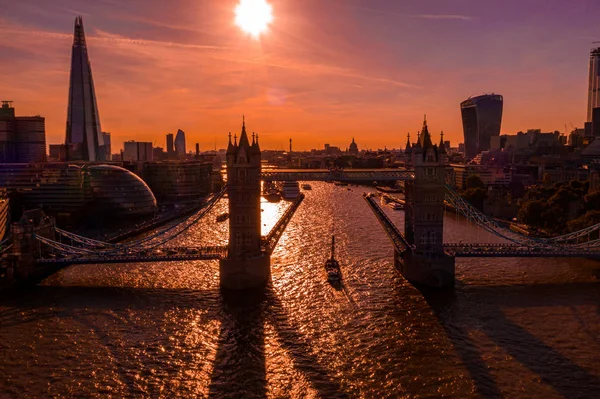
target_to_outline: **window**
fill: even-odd
[[[427,244],[428,242],[428,233],[425,229],[422,233],[420,241],[421,244]]]

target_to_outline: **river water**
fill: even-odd
[[[457,286],[453,292],[421,292],[405,281],[393,267],[391,244],[362,197],[364,188],[315,183],[279,242],[272,259],[272,285],[265,294],[234,301],[222,297],[218,288],[218,262],[199,262],[72,266],[52,276],[39,286],[0,301],[0,397],[141,397],[164,398],[185,397],[236,398],[434,398],[439,397],[598,398],[600,390],[600,263],[585,260],[531,259],[457,259]],[[225,199],[203,221],[178,240],[177,245],[223,244],[226,240],[227,223],[217,223],[214,217],[227,209]],[[497,239],[454,214],[447,214],[445,221],[445,242],[501,242]],[[327,284],[322,266],[328,254],[331,234],[335,234],[344,277],[344,289],[337,291]],[[266,234],[288,203],[263,203],[263,229]],[[403,227],[403,211],[386,210],[398,225]]]

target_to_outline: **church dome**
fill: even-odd
[[[357,144],[355,142],[354,138],[353,138],[348,150],[349,154],[358,155],[359,152]]]

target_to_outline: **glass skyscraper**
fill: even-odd
[[[66,133],[67,160],[100,161],[105,160],[105,154],[103,138],[99,117],[92,75],[83,26],[82,17],[77,17],[75,21],[70,77],[69,100]]]
[[[486,94],[480,96],[469,98],[461,103],[461,110],[464,134],[465,152],[466,157],[470,159],[474,158],[480,151],[489,151],[491,144],[491,137],[500,135],[503,107],[503,96],[496,94]]]
[[[594,108],[600,108],[600,48],[596,48],[591,51],[590,55],[589,76],[588,104],[587,115],[587,122],[592,122],[593,118]]]
[[[184,158],[186,154],[186,145],[185,132],[180,129],[179,129],[176,134],[174,143],[175,147],[175,151],[178,157],[180,158]]]

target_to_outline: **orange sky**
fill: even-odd
[[[260,133],[262,148],[286,148],[289,137],[293,137],[296,149],[321,148],[325,142],[345,148],[354,136],[360,148],[403,147],[409,130],[414,137],[426,112],[435,139],[442,129],[453,145],[462,140],[459,103],[469,96],[493,91],[504,95],[505,105],[502,132],[511,133],[529,128],[565,131],[565,124],[582,126],[585,115],[588,57],[591,39],[600,37],[600,30],[589,14],[598,16],[598,5],[584,1],[576,8],[569,2],[545,1],[551,11],[505,10],[521,3],[510,0],[499,10],[468,0],[452,6],[438,0],[428,0],[419,5],[387,0],[309,1],[273,0],[275,20],[269,32],[258,41],[247,36],[232,23],[235,1],[183,0],[168,5],[157,0],[54,0],[24,0],[7,4],[8,12],[0,16],[0,99],[14,100],[18,115],[40,114],[46,117],[48,143],[58,143],[64,140],[73,18],[77,14],[83,14],[103,130],[113,133],[113,150],[129,139],[151,141],[164,148],[164,135],[180,128],[187,132],[188,151],[198,141],[203,149],[225,147],[228,131],[239,132],[242,114],[246,115],[248,130]]]

